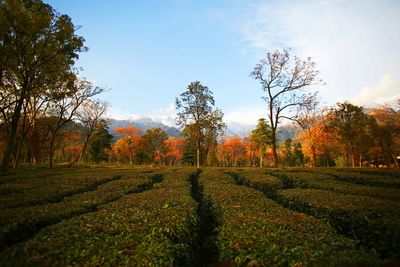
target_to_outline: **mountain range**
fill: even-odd
[[[176,137],[181,137],[181,132],[178,128],[173,126],[169,126],[161,122],[157,122],[149,117],[141,117],[141,118],[125,120],[109,119],[110,122],[109,127],[111,134],[115,135],[115,128],[129,126],[133,126],[143,131],[153,128],[160,128],[166,132],[169,136]],[[257,125],[252,125],[233,122],[227,123],[227,128],[225,132],[225,136],[241,136],[243,137],[249,134]],[[288,138],[292,138],[298,134],[299,130],[295,127],[291,125],[284,125],[278,128],[278,140],[284,140]]]

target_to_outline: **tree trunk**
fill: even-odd
[[[197,168],[200,168],[200,151],[198,147],[196,153],[197,151]]]
[[[276,149],[277,149],[276,144],[276,130],[273,130],[272,133],[272,146],[274,161],[274,167],[278,167],[278,157]]]
[[[26,89],[22,89],[23,93],[22,92],[21,97],[18,101],[13,114],[11,124],[11,129],[10,133],[8,137],[6,149],[3,155],[1,170],[3,173],[7,173],[11,156],[11,154],[13,150],[16,137],[17,130],[21,112],[24,100],[24,97]]]
[[[263,148],[260,148],[260,166],[258,167],[262,168],[263,166],[263,151],[264,153]]]
[[[54,148],[54,138],[53,136],[50,142],[49,157],[49,168],[52,168],[53,166],[53,160],[54,150],[53,152]]]
[[[84,156],[87,146],[89,141],[90,135],[88,135],[85,140],[85,143],[84,143],[82,151],[79,157],[78,162],[79,162],[79,164]]]
[[[399,168],[399,164],[395,155],[393,154],[392,153],[392,157],[397,168]]]
[[[314,167],[315,169],[316,165],[316,150],[314,146],[312,144],[311,148],[312,154],[312,167]]]

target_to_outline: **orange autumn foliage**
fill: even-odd
[[[246,145],[243,141],[241,137],[237,136],[231,136],[233,137],[228,137],[219,145],[218,150],[218,159],[223,166],[238,166],[240,160],[244,160],[246,155]]]

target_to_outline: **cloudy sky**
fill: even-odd
[[[386,102],[400,96],[400,1],[371,0],[303,1],[277,1],[223,0],[219,1],[173,0],[140,0],[132,1],[84,0],[52,0],[48,1],[58,12],[68,14],[74,23],[81,26],[77,33],[85,38],[90,51],[81,55],[78,65],[83,68],[82,75],[98,85],[112,89],[100,97],[111,104],[109,115],[116,118],[136,118],[143,115],[170,123],[175,114],[174,99],[182,93],[190,82],[199,80],[213,91],[217,106],[223,110],[226,121],[253,124],[258,118],[267,116],[265,102],[260,98],[264,95],[258,83],[249,76],[256,63],[269,51],[285,48],[302,57],[312,57],[326,85],[309,89],[319,91],[323,101],[330,106],[337,102],[347,100],[359,105],[369,105]]]

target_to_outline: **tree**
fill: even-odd
[[[153,129],[148,129],[142,137],[144,145],[144,152],[148,154],[150,159],[153,163],[157,154],[159,154],[162,149],[163,145],[164,147],[164,142],[168,139],[168,135],[165,131],[160,128],[151,128]]]
[[[54,122],[49,129],[50,136],[49,138],[50,142],[49,151],[49,167],[51,168],[53,165],[54,143],[61,129],[75,118],[78,113],[80,107],[92,97],[99,94],[104,91],[104,89],[96,86],[89,82],[84,80],[73,80],[72,84],[69,80],[61,84],[58,96],[50,101],[49,116],[54,118]],[[76,160],[74,158],[72,162]]]
[[[133,163],[134,149],[137,148],[142,139],[139,137],[143,135],[143,131],[135,127],[131,126],[127,126],[125,127],[121,127],[115,128],[115,131],[116,135],[121,137],[121,139],[116,142],[115,146],[121,146],[126,145],[126,147],[128,151],[129,157],[129,161],[132,166]]]
[[[317,137],[319,131],[315,131],[313,127],[315,126],[323,120],[323,111],[320,107],[320,102],[317,96],[317,93],[312,93],[314,94],[304,95],[302,101],[300,101],[302,104],[298,106],[297,115],[296,113],[295,120],[304,132],[303,137],[307,139],[307,142],[311,151],[312,166],[316,168],[316,155],[317,157],[315,140]]]
[[[277,128],[282,119],[286,119],[293,120],[294,116],[289,114],[288,111],[301,104],[303,98],[297,95],[304,87],[321,82],[317,77],[319,72],[315,70],[315,63],[309,58],[302,60],[296,56],[292,59],[287,50],[277,51],[271,53],[267,53],[266,58],[262,60],[254,69],[251,73],[252,77],[260,82],[263,90],[267,94],[263,99],[267,102],[268,108],[268,116],[272,131],[272,147],[274,159],[274,165],[278,167],[278,156],[276,151],[277,135]]]
[[[272,129],[270,125],[268,125],[268,124],[264,118],[260,118],[256,127],[251,133],[250,138],[252,141],[256,143],[259,149],[260,156],[260,160],[259,163],[260,167],[263,167],[264,163],[263,162],[263,157],[266,150],[267,146],[272,144]]]
[[[186,140],[185,138],[181,138],[169,137],[168,139],[164,141],[164,145],[166,148],[166,152],[164,156],[166,160],[167,161],[168,161],[170,166],[174,165],[175,163],[179,163],[182,159],[183,158],[184,148]]]
[[[356,162],[356,157],[358,151],[361,165],[362,152],[365,151],[365,147],[371,144],[372,140],[370,140],[373,126],[375,120],[363,112],[363,108],[361,106],[357,106],[347,102],[337,104],[336,108],[331,111],[330,121],[330,125],[335,132],[338,139],[343,144],[346,151],[346,157],[350,155],[351,157],[351,164],[354,169]]]
[[[386,166],[391,167],[393,161],[398,168],[399,164],[397,158],[400,152],[400,97],[397,101],[397,106],[394,104],[387,104],[379,108],[374,109],[370,111],[370,115],[374,117],[377,123],[375,129],[373,130],[374,134],[374,138],[379,148],[382,160],[377,159],[382,162],[385,162]]]
[[[106,161],[108,159],[108,155],[107,150],[111,150],[111,143],[113,136],[109,134],[107,125],[104,125],[104,124],[99,127],[93,132],[93,137],[89,143],[90,147],[89,152],[90,158],[97,164],[98,164],[102,161]]]
[[[297,162],[303,167],[304,167],[305,159],[304,152],[303,154],[301,143],[295,143],[294,146],[293,150],[293,154],[295,159],[295,165],[298,165],[296,164]]]
[[[239,160],[243,158],[245,156],[246,152],[246,146],[243,142],[242,138],[238,136],[233,136],[231,137],[227,137],[221,145],[220,143],[219,150],[218,148],[220,155],[220,162],[222,159],[222,165],[225,166],[238,166],[239,162]]]
[[[217,136],[222,132],[226,125],[222,121],[223,114],[219,109],[214,109],[215,102],[211,92],[208,87],[204,86],[198,81],[190,83],[186,91],[180,95],[180,99],[176,98],[176,106],[179,111],[177,115],[177,123],[184,128],[183,132],[188,138],[194,142],[196,151],[196,162],[197,168],[200,168],[201,158],[206,158],[210,147],[215,144]]]
[[[63,77],[72,75],[74,62],[78,57],[78,53],[86,50],[83,38],[75,34],[76,27],[72,23],[70,18],[66,15],[60,15],[49,5],[39,0],[5,0],[0,2],[0,73],[1,105],[5,103],[10,111],[11,117],[7,142],[7,146],[2,159],[2,171],[7,171],[10,158],[15,143],[18,124],[20,120],[22,108],[31,97],[40,95],[45,91],[54,91],[54,85]]]
[[[289,138],[285,140],[284,145],[284,160],[287,166],[294,166],[294,155],[292,145],[292,140],[293,139]]]
[[[82,103],[80,108],[77,113],[78,120],[82,123],[83,127],[84,142],[82,150],[78,160],[80,162],[85,154],[88,144],[92,135],[97,129],[104,128],[107,123],[102,117],[106,111],[107,107],[107,104],[98,100],[87,99]]]

